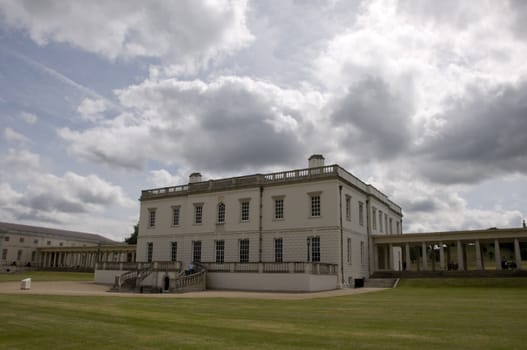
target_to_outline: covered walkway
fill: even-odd
[[[370,267],[372,272],[383,271],[493,271],[527,269],[527,264],[523,263],[527,256],[527,228],[497,229],[493,228],[485,230],[455,231],[423,233],[412,233],[393,236],[389,235],[372,235],[373,254]]]

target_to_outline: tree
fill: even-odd
[[[134,225],[134,231],[135,232],[131,233],[130,237],[126,238],[125,241],[128,244],[137,244],[138,230],[138,225]]]

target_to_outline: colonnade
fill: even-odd
[[[385,236],[377,235],[373,236],[373,256],[371,267],[373,271],[391,270],[424,271],[462,271],[475,270],[479,271],[492,270],[514,270],[522,268],[522,246],[527,252],[527,229],[513,229],[503,230],[495,229],[491,230],[465,231],[418,234],[405,234],[393,236]]]
[[[77,247],[73,248],[69,247],[43,248],[39,249],[39,257],[40,267],[46,269],[51,268],[94,269],[97,262],[113,262],[117,263],[124,262],[135,262],[135,245],[131,246],[110,246],[88,247]]]

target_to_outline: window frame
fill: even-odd
[[[239,239],[238,244],[239,242],[239,262],[242,263],[249,263],[250,261],[250,241],[247,237],[243,239]]]
[[[149,217],[148,218],[148,228],[155,228],[156,226],[156,214],[157,208],[148,208]]]
[[[319,191],[318,192],[314,192],[308,193],[309,199],[309,218],[318,218],[322,217],[322,193],[323,192]]]
[[[153,261],[153,242],[147,242],[147,262],[150,263]]]
[[[203,223],[203,216],[204,208],[203,210],[204,204],[202,203],[194,203],[194,220],[193,224],[196,225],[202,225]]]
[[[358,202],[359,208],[359,224],[360,226],[364,226],[364,202],[360,201]]]
[[[172,206],[172,226],[178,226],[180,225],[181,211],[181,206],[179,205],[175,205],[177,206]]]
[[[201,262],[202,254],[202,241],[200,240],[193,240],[192,243],[192,262]]]
[[[177,261],[177,252],[178,242],[176,241],[172,241],[171,244],[171,261],[173,262]]]
[[[283,220],[285,219],[284,210],[285,196],[280,196],[278,197],[273,197],[273,220]],[[279,201],[282,204],[278,205]]]
[[[239,200],[240,204],[240,222],[242,223],[246,223],[250,222],[250,198],[243,198]]]
[[[352,197],[350,195],[346,195],[345,198],[345,207],[346,219],[347,221],[351,221],[351,201]]]
[[[219,264],[223,264],[225,261],[225,240],[215,240],[215,262]]]
[[[283,260],[283,238],[279,237],[281,238],[274,238],[274,262],[279,263],[285,262]]]
[[[217,206],[217,224],[225,224],[226,212],[226,206],[224,202],[219,202]]]

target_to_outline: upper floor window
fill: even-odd
[[[377,228],[377,209],[374,207],[372,207],[372,226],[373,230],[376,230]]]
[[[38,239],[36,239],[32,242],[35,244],[38,244]]]
[[[197,224],[202,224],[203,216],[203,204],[199,203],[195,204],[194,205],[194,210],[195,208],[194,217],[194,223]]]
[[[224,224],[225,222],[225,212],[226,212],[225,208],[225,204],[221,202],[221,203],[218,204],[217,213],[217,223],[220,224]]]
[[[347,221],[351,221],[351,196],[347,195],[346,196],[345,208],[346,210],[346,217]]]
[[[241,203],[241,221],[244,222],[248,222],[249,220],[249,212],[250,204],[249,200],[242,200]]]
[[[400,226],[400,222],[398,221],[396,221],[396,233],[399,234],[401,233]]]
[[[393,223],[392,218],[389,218],[389,228],[390,234],[393,234]]]
[[[383,211],[379,210],[379,228],[380,232],[383,232],[383,217],[382,212]]]
[[[364,204],[363,202],[359,202],[359,223],[362,227],[364,224]]]
[[[386,233],[388,233],[388,227],[389,229],[388,224],[388,216],[385,212],[384,217],[385,221],[385,225]]]
[[[283,219],[284,217],[284,199],[282,198],[275,198],[274,203],[274,218],[277,219]]]
[[[2,252],[2,260],[7,260],[8,249],[7,251],[7,249],[3,249]]]
[[[5,236],[4,240],[7,242],[11,239],[10,238],[9,236]]]
[[[47,241],[47,244],[48,246],[51,245],[51,241]]]
[[[20,237],[19,240],[20,243],[24,243],[24,237]]]
[[[312,194],[310,195],[311,207],[311,212],[310,210],[311,217],[320,217],[321,215],[321,201],[320,194]]]
[[[363,265],[365,265],[365,246],[364,241],[361,241],[360,244],[361,263]]]
[[[152,208],[147,210],[149,210],[149,227],[155,227],[156,223],[156,209]]]
[[[180,223],[180,206],[173,206],[172,209],[172,225],[174,226],[178,226]]]

